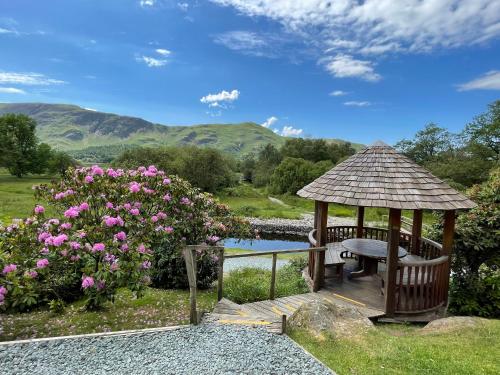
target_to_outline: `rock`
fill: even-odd
[[[333,303],[329,301],[319,299],[310,303],[301,306],[288,322],[288,325],[292,328],[305,328],[318,337],[322,337],[326,333],[332,334],[336,337],[358,336],[373,327],[373,323],[359,312],[357,308]]]
[[[466,328],[476,328],[481,327],[486,323],[486,319],[477,317],[461,316],[453,316],[455,317],[450,317],[439,319],[434,320],[428,323],[425,327],[420,330],[420,333],[424,334],[439,333],[450,332],[461,329]]]

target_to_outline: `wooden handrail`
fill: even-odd
[[[259,256],[279,254],[283,254],[298,253],[307,252],[307,253],[311,252],[315,252],[326,251],[328,247],[315,247],[313,248],[301,249],[279,250],[260,252],[255,252],[239,254],[224,255],[225,259],[237,258],[248,257]]]
[[[403,257],[402,260],[399,260],[398,265],[401,266],[410,267],[414,267],[431,266],[441,264],[447,262],[449,258],[448,256],[439,256],[441,257],[429,260],[425,260],[405,261]]]

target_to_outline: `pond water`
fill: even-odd
[[[288,250],[291,249],[306,249],[310,247],[309,243],[305,238],[299,237],[293,237],[284,239],[282,238],[277,239],[241,240],[235,239],[233,238],[224,240],[224,246],[227,248],[239,248],[247,250],[260,251]]]

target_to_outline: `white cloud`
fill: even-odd
[[[83,107],[83,109],[94,112],[97,112],[97,110],[92,108],[87,107]]]
[[[270,116],[272,117],[267,118],[265,122],[261,124],[263,127],[268,128],[278,121],[278,118],[274,116]]]
[[[215,94],[209,94],[200,98],[200,102],[207,104],[210,107],[220,107],[224,108],[224,105],[221,103],[230,103],[235,101],[239,98],[240,92],[235,89],[230,92],[224,90],[219,93]]]
[[[156,0],[140,0],[139,4],[141,5],[139,6],[146,7],[151,7],[155,5]]]
[[[145,63],[148,67],[160,67],[166,65],[168,61],[164,59],[159,59],[148,56],[143,56],[136,57],[136,61]]]
[[[214,38],[214,42],[234,51],[249,55],[261,57],[276,57],[276,51],[273,49],[275,43],[271,44],[269,39],[273,37],[248,31],[230,31],[225,33],[216,35]]]
[[[348,106],[352,106],[363,107],[370,106],[372,103],[368,101],[348,101],[343,103],[345,104],[343,105]]]
[[[23,90],[15,88],[9,87],[0,87],[0,93],[11,94],[25,94],[27,93]]]
[[[159,48],[155,50],[157,53],[163,56],[167,56],[171,54],[171,51],[166,49]]]
[[[176,4],[178,5],[177,6],[181,11],[186,12],[188,11],[189,5],[188,3],[184,2],[180,2]]]
[[[18,32],[14,30],[10,29],[8,29],[0,27],[0,34],[18,34]]]
[[[320,59],[319,63],[324,66],[324,67],[329,73],[338,78],[359,78],[368,81],[375,82],[381,79],[380,75],[374,71],[373,64],[369,61],[359,60],[354,58],[350,55],[342,54],[338,54],[335,56],[330,56]]]
[[[330,96],[335,96],[335,97],[347,95],[348,93],[344,91],[340,90],[336,90],[329,93]]]
[[[492,70],[477,78],[471,81],[461,84],[457,86],[458,91],[481,90],[500,90],[500,71]]]
[[[68,82],[60,80],[49,78],[42,74],[38,73],[26,73],[4,72],[0,72],[0,84],[10,84],[33,85],[49,85],[64,84]]]
[[[280,134],[283,136],[288,137],[299,136],[303,133],[303,129],[300,129],[294,128],[291,126],[284,126],[282,129]]]

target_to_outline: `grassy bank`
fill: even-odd
[[[131,292],[125,289],[119,290],[114,304],[108,303],[102,311],[83,311],[83,301],[79,301],[69,305],[62,314],[54,314],[45,309],[28,313],[0,314],[0,341],[92,333],[168,326],[185,324],[189,324],[189,291],[177,290],[164,290],[148,288],[145,297],[138,299],[133,299]],[[211,311],[216,303],[216,292],[211,291],[198,291],[197,301],[200,310]]]
[[[304,330],[294,330],[289,333],[291,337],[325,364],[340,375],[351,374],[444,374],[454,375],[463,374],[500,374],[500,360],[498,354],[500,350],[500,320],[491,320],[485,322],[484,326],[474,328],[464,327],[456,330],[423,334],[418,326],[386,325],[380,325],[375,329],[361,336],[336,339],[330,336],[322,339],[315,338],[308,332]]]

